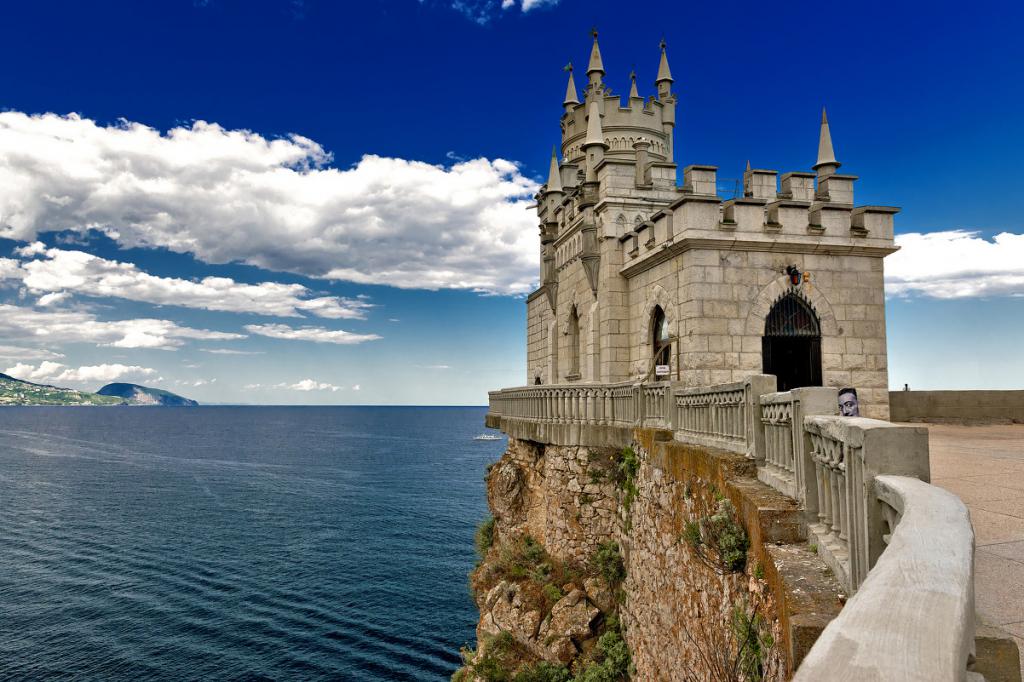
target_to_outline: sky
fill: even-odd
[[[117,379],[158,386],[209,403],[326,404],[486,404],[486,390],[522,384],[525,373],[525,297],[537,283],[537,230],[531,197],[546,177],[551,146],[557,143],[567,61],[585,65],[596,25],[610,87],[623,94],[635,68],[642,95],[652,94],[661,38],[666,40],[677,94],[676,161],[718,165],[720,179],[739,178],[746,160],[761,168],[808,171],[815,160],[821,106],[827,106],[835,149],[844,171],[857,175],[856,204],[896,205],[899,252],[886,260],[890,384],[918,389],[1024,387],[1024,131],[1024,45],[1017,35],[1024,11],[1013,3],[663,3],[584,0],[165,0],[85,3],[40,1],[4,6],[6,64],[0,71],[0,371],[28,380],[90,390]]]

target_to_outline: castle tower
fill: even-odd
[[[814,172],[783,172],[746,166],[741,197],[720,195],[716,166],[689,164],[678,179],[673,142],[677,99],[664,40],[661,44],[654,96],[644,100],[634,73],[630,73],[628,97],[620,98],[608,87],[597,32],[593,30],[585,93],[580,102],[570,67],[561,123],[560,155],[553,152],[547,183],[538,195],[541,250],[541,285],[528,299],[528,383],[656,381],[656,364],[669,371],[666,380],[697,386],[736,381],[752,373],[776,373],[781,388],[818,384],[858,388],[865,416],[887,418],[888,404],[882,258],[893,251],[893,207],[853,205],[856,176],[840,174],[827,118],[823,110]]]

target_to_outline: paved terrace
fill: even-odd
[[[928,424],[932,483],[957,494],[970,510],[976,541],[975,568],[976,607],[979,623],[996,626],[1014,637],[1024,653],[1024,424],[972,426]]]

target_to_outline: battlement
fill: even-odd
[[[650,142],[649,153],[652,160],[670,161],[672,157],[672,125],[669,114],[674,114],[674,103],[665,103],[653,98],[629,97],[624,101],[616,96],[604,95],[596,99],[601,117],[601,128],[608,148],[606,154],[614,157],[635,158],[635,143],[644,140]],[[587,131],[587,104],[574,105],[563,115],[561,123],[562,131],[561,151],[563,159],[569,163],[580,163],[584,161],[583,145]]]

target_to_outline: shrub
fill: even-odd
[[[571,678],[571,674],[567,668],[561,665],[557,665],[546,662],[539,662],[539,663],[525,667],[514,676],[513,682],[570,682]]]
[[[626,576],[625,565],[617,542],[609,541],[600,544],[592,559],[592,563],[610,587],[614,587],[623,581]]]
[[[765,674],[765,659],[774,645],[774,641],[767,623],[755,610],[748,615],[744,604],[737,604],[733,611],[732,618],[732,631],[738,646],[737,656],[738,668],[743,673],[744,679],[753,682],[761,682]]]
[[[631,657],[626,643],[622,636],[617,619],[610,618],[606,630],[599,639],[594,652],[595,660],[581,669],[575,678],[575,682],[619,682],[629,679]]]
[[[623,492],[622,504],[627,513],[631,510],[631,506],[637,494],[637,490],[635,481],[639,468],[639,460],[632,448],[628,447],[622,450],[618,456],[617,480],[620,488]]]
[[[485,558],[487,553],[493,544],[494,538],[495,518],[489,517],[478,526],[475,536],[475,541],[476,549],[481,558]]]
[[[565,596],[559,587],[551,583],[546,583],[542,589],[545,598],[553,605],[562,599]]]
[[[688,522],[684,529],[683,538],[693,547],[700,558],[720,572],[741,572],[745,566],[749,540],[745,531],[735,518],[735,509],[729,499],[719,499],[715,513],[704,517],[697,522]]]

